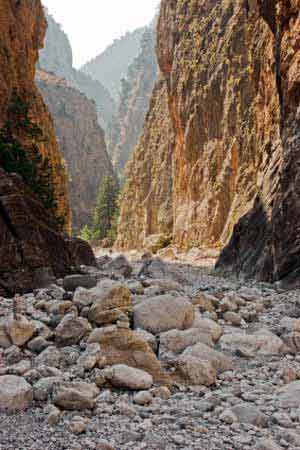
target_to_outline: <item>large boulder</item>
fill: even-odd
[[[130,367],[126,365],[115,365],[110,368],[104,371],[104,376],[112,385],[116,387],[129,389],[134,390],[141,390],[150,389],[153,384],[153,377],[148,373],[142,370],[135,368]]]
[[[196,328],[200,330],[203,334],[207,334],[210,335],[213,341],[216,342],[219,340],[223,333],[222,327],[216,322],[210,319],[204,317],[196,311],[195,318],[195,319],[192,325],[192,328]]]
[[[133,310],[134,316],[134,328],[142,328],[154,334],[157,334],[174,329],[183,330],[191,327],[195,317],[195,313],[193,305],[184,297],[175,297],[171,295],[161,295],[163,296],[152,297],[135,306]]]
[[[100,343],[103,367],[123,364],[132,367],[138,368],[152,375],[155,382],[169,383],[170,379],[162,370],[160,363],[149,344],[135,335],[134,332],[128,329],[120,329],[115,326],[107,327],[105,328],[95,329],[88,338],[88,343],[96,342]]]
[[[81,317],[77,317],[72,314],[68,314],[70,315],[65,316],[56,328],[55,331],[55,338],[57,343],[65,346],[70,345],[74,345],[80,342],[80,341],[91,328],[89,323],[87,319]]]
[[[10,375],[0,376],[0,410],[7,410],[10,412],[18,411],[22,411],[29,407],[33,399],[33,392],[32,387],[28,384],[24,378],[18,376]]]
[[[29,320],[24,316],[18,316],[18,319],[11,316],[8,320],[6,327],[6,332],[13,344],[18,346],[22,346],[28,342],[33,336],[36,330],[36,326],[34,322]]]
[[[207,361],[211,363],[215,370],[219,373],[225,372],[233,369],[233,362],[229,357],[222,353],[213,349],[202,343],[198,343],[188,348],[183,352],[182,356],[190,356],[198,359],[202,361]]]
[[[238,423],[245,423],[253,425],[257,427],[267,427],[268,421],[268,417],[259,410],[258,407],[246,402],[245,402],[232,406],[231,409],[232,413],[236,416]]]
[[[177,372],[174,377],[178,376],[181,381],[190,385],[202,385],[208,387],[216,383],[216,370],[213,365],[210,361],[202,360],[189,354],[180,356],[176,362],[176,366]]]
[[[82,287],[88,289],[90,289],[96,286],[97,282],[97,281],[96,277],[88,274],[84,274],[84,275],[79,274],[77,275],[70,275],[65,277],[63,281],[63,288],[67,291],[75,291],[77,287]]]
[[[53,391],[53,401],[55,405],[63,409],[68,410],[77,410],[94,409],[96,401],[95,399],[99,393],[99,389],[96,385],[91,383],[77,382],[62,382],[54,386]]]
[[[124,255],[120,255],[115,258],[103,266],[103,269],[111,274],[120,275],[126,278],[130,277],[133,271],[133,269]]]
[[[176,354],[183,352],[186,348],[191,346],[200,342],[212,347],[213,345],[213,341],[211,335],[206,333],[203,333],[201,329],[193,328],[186,330],[173,330],[160,334],[160,356],[167,356],[170,352]]]
[[[265,330],[261,330],[255,334],[251,335],[244,333],[237,333],[225,335],[220,339],[220,345],[223,350],[227,350],[236,351],[242,349],[246,349],[252,352],[257,353],[263,355],[271,355],[278,354],[282,352],[284,348],[284,343],[279,337],[272,333]]]
[[[99,325],[104,325],[116,322],[123,313],[130,313],[132,310],[132,295],[129,289],[125,286],[119,283],[109,280],[103,280],[98,286],[90,291],[93,301],[92,305],[89,312],[89,319],[90,321]]]

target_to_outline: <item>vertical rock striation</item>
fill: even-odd
[[[96,201],[97,191],[104,177],[113,175],[112,165],[106,151],[106,146],[103,132],[98,123],[95,105],[77,90],[69,85],[65,80],[39,70],[36,76],[38,86],[53,117],[60,149],[65,160],[69,175],[70,202],[72,209],[72,220],[73,230],[76,234],[86,225],[91,225]]]
[[[155,50],[155,42],[156,36],[153,26],[146,29],[141,42],[141,51],[129,67],[127,75],[122,84],[118,109],[112,120],[110,131],[108,138],[108,151],[112,158],[113,164],[116,170],[123,175],[124,168],[136,145],[142,131],[145,117],[149,107],[149,101],[153,90],[157,75],[157,64]]]
[[[206,1],[202,0],[162,0],[158,27],[157,51],[162,80],[156,87],[144,128],[144,132],[130,164],[129,178],[123,194],[119,243],[124,248],[141,246],[147,235],[158,233],[165,227],[172,235],[174,242],[183,248],[193,245],[220,248],[227,244],[217,266],[239,271],[266,280],[279,279],[298,269],[300,259],[299,237],[300,194],[297,181],[299,176],[299,79],[300,75],[299,56],[299,1],[239,0]],[[144,137],[155,134],[156,126],[154,116],[164,115],[164,122],[168,121],[175,133],[160,135],[160,144]],[[171,163],[165,170],[160,167],[159,178],[153,179],[156,160],[168,157]],[[169,179],[170,189],[162,194],[160,188],[152,189],[165,177]],[[169,219],[156,220],[161,218],[160,208],[163,203],[171,206]],[[131,206],[133,199],[139,200],[139,206]],[[157,102],[164,97],[165,102],[158,107]],[[136,185],[133,177],[140,181]]]
[[[0,158],[2,169],[0,166],[0,295],[12,294],[18,290],[26,290],[34,287],[34,279],[41,268],[50,267],[58,277],[68,271],[71,265],[82,263],[92,263],[94,258],[91,249],[82,241],[69,239],[61,230],[69,231],[70,227],[70,214],[66,182],[66,174],[58,148],[51,117],[34,83],[35,67],[38,56],[38,50],[42,46],[46,24],[40,0],[0,0]],[[49,190],[46,197],[42,187]]]

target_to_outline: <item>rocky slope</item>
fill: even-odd
[[[102,84],[109,92],[115,101],[117,101],[121,86],[121,79],[126,76],[128,67],[138,55],[140,51],[141,40],[145,31],[145,28],[139,28],[133,32],[129,32],[124,36],[118,39],[103,52],[91,61],[82,66],[81,70],[88,75]]]
[[[85,94],[90,99],[95,101],[97,108],[100,125],[107,129],[115,108],[114,102],[109,93],[100,82],[93,79],[87,74],[73,68],[73,60],[72,49],[68,37],[61,28],[55,21],[52,16],[46,13],[46,17],[48,26],[43,49],[40,51],[39,58],[38,67],[43,70],[54,74],[65,79],[74,87]]]
[[[129,67],[127,75],[122,84],[121,89],[118,109],[112,120],[108,137],[108,150],[113,162],[115,169],[122,174],[126,164],[134,149],[142,130],[145,117],[149,107],[149,102],[157,75],[157,64],[155,50],[155,43],[156,39],[154,27],[149,27],[146,30],[141,41],[141,51]]]
[[[76,235],[86,225],[91,225],[98,189],[104,177],[113,175],[112,165],[106,151],[106,146],[103,132],[98,123],[95,105],[77,90],[69,85],[65,80],[38,70],[36,78],[37,84],[50,111],[54,120],[56,134],[62,154],[65,160],[69,176],[70,201],[72,210],[72,230]]]
[[[56,140],[51,117],[34,83],[35,67],[38,55],[38,50],[42,46],[46,25],[42,8],[39,0],[18,2],[11,0],[0,0],[0,9],[0,155],[1,167],[0,180],[0,294],[11,294],[16,291],[34,287],[36,282],[41,282],[43,268],[48,267],[57,275],[66,273],[71,266],[81,262],[93,261],[92,252],[86,244],[71,240],[61,232],[62,226],[67,232],[70,228],[70,214],[66,181],[66,174]]]
[[[128,184],[123,195],[119,244],[125,248],[141,246],[148,235],[159,233],[164,227],[173,237],[174,243],[183,248],[195,245],[203,247],[223,247],[234,234],[231,243],[223,254],[219,265],[267,280],[282,278],[299,267],[299,232],[297,207],[299,196],[296,180],[298,176],[297,153],[298,94],[299,66],[298,58],[299,42],[298,38],[299,24],[297,13],[299,2],[237,1],[205,2],[165,0],[162,4],[158,27],[157,51],[162,80],[155,91],[150,112],[146,121],[143,135],[130,165]],[[159,135],[166,152],[155,138],[157,134],[157,123],[153,118],[155,112],[169,120],[175,134],[174,144],[167,134]],[[165,171],[160,169],[155,173],[160,177],[153,180],[157,161],[168,156],[172,162]],[[168,178],[171,186],[162,203],[159,182]],[[163,204],[172,205],[172,219],[160,213]],[[235,230],[234,225],[247,213]],[[137,209],[133,199],[138,199],[139,205]],[[163,103],[160,99],[166,95],[168,99]],[[162,104],[157,113],[157,102]],[[254,249],[253,242],[259,242]]]
[[[207,268],[187,265],[174,261],[170,264],[158,259],[149,259],[147,268],[140,259],[130,263],[121,255],[115,258],[103,256],[97,260],[97,267],[82,268],[82,273],[67,277],[46,288],[13,300],[3,299],[0,306],[0,445],[5,450],[23,448],[53,450],[180,450],[298,450],[300,443],[300,425],[299,290],[287,293],[279,292],[266,283],[241,283],[213,275]]]

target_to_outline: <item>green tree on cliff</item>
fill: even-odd
[[[118,216],[119,212],[118,206],[119,188],[119,183],[113,176],[106,176],[99,187],[93,221],[93,234],[95,239],[103,239],[108,238],[114,241],[116,237]]]

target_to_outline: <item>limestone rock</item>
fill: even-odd
[[[64,346],[77,344],[90,329],[90,325],[86,318],[76,317],[71,314],[64,317],[55,330],[55,338],[57,343]]]
[[[33,321],[29,321],[25,316],[21,316],[16,319],[11,315],[7,323],[6,331],[11,340],[14,345],[21,346],[25,344],[31,339],[34,334],[36,329],[35,325]]]
[[[255,450],[282,450],[282,447],[277,444],[274,440],[270,438],[271,439],[261,439],[257,444],[255,447]]]
[[[267,427],[268,419],[266,415],[260,412],[260,411],[257,407],[252,405],[249,403],[244,402],[236,405],[231,408],[231,410],[236,417],[240,423],[245,423],[254,425],[258,427]]]
[[[295,408],[299,408],[300,406],[300,381],[293,381],[287,385],[282,388],[278,390],[277,395],[276,397],[279,403],[280,407],[286,409]]]
[[[54,385],[60,382],[62,378],[58,377],[55,377],[51,376],[53,377],[48,377],[42,378],[34,384],[33,388],[34,398],[35,400],[42,401],[47,401],[50,396],[51,396],[53,391]]]
[[[78,287],[82,287],[88,289],[90,289],[96,286],[97,282],[96,278],[92,276],[87,274],[88,275],[70,275],[64,278],[63,282],[63,286],[66,291],[75,291]]]
[[[109,324],[116,322],[122,313],[129,313],[132,309],[132,297],[131,293],[127,287],[121,284],[112,281],[104,280],[96,287],[90,293],[93,299],[93,303],[89,312],[89,320],[99,325]]]
[[[182,354],[176,362],[176,367],[178,371],[184,382],[191,385],[198,385],[211,386],[216,383],[216,376],[217,372],[211,361],[198,359],[199,358],[189,354]]]
[[[216,322],[210,319],[204,317],[198,313],[196,311],[195,318],[195,319],[192,325],[192,328],[197,328],[204,334],[212,335],[211,336],[214,342],[216,342],[219,340],[223,333],[222,327]]]
[[[163,371],[161,365],[150,346],[143,340],[136,337],[133,331],[124,329],[120,329],[115,326],[107,327],[108,328],[97,329],[92,332],[88,339],[88,343],[98,342],[101,347],[101,359],[103,362],[103,366],[125,365],[143,370],[151,375],[156,383],[170,383],[170,378]]]
[[[148,391],[142,391],[135,394],[133,399],[134,403],[139,405],[142,406],[148,405],[152,403],[153,398],[150,392]]]
[[[153,384],[153,377],[145,371],[135,368],[130,367],[125,365],[115,365],[110,368],[105,370],[104,373],[105,378],[115,387],[125,388],[133,390],[141,390],[150,389]]]
[[[183,352],[186,348],[196,344],[200,342],[209,346],[213,348],[213,341],[211,335],[207,333],[203,333],[201,329],[195,328],[191,328],[187,330],[173,330],[160,334],[160,356],[163,358],[169,352],[176,354]]]
[[[53,393],[53,401],[55,405],[63,409],[70,410],[78,410],[93,409],[95,405],[95,397],[99,394],[99,390],[95,384],[80,382],[62,382],[54,386]]]
[[[201,361],[210,362],[214,368],[218,372],[216,373],[221,373],[227,371],[232,370],[233,366],[233,362],[229,357],[224,354],[209,347],[201,343],[195,345],[188,348],[183,352],[183,356],[190,356],[200,360]]]
[[[131,276],[133,269],[124,255],[120,255],[110,261],[103,267],[105,271],[107,271],[112,274],[116,274],[126,277],[124,278],[128,278]]]
[[[174,297],[170,295],[164,295],[151,298],[135,306],[133,310],[134,316],[134,327],[144,329],[154,334],[175,329],[183,330],[191,327],[195,316],[194,307],[185,297]]]
[[[230,350],[235,351],[241,348],[246,348],[253,352],[265,355],[279,354],[282,352],[284,345],[282,340],[278,337],[270,332],[266,332],[263,330],[255,334],[250,335],[239,333],[224,335],[220,340],[220,344],[222,349]]]
[[[20,411],[27,409],[30,405],[33,399],[33,394],[32,387],[26,382],[24,378],[12,375],[7,375],[3,376],[0,376],[0,410],[8,410],[9,412]]]
[[[74,416],[76,417],[73,417],[71,422],[69,425],[69,429],[72,433],[77,434],[81,434],[85,432],[87,428],[89,423],[89,419],[88,418],[84,418],[79,416]]]

